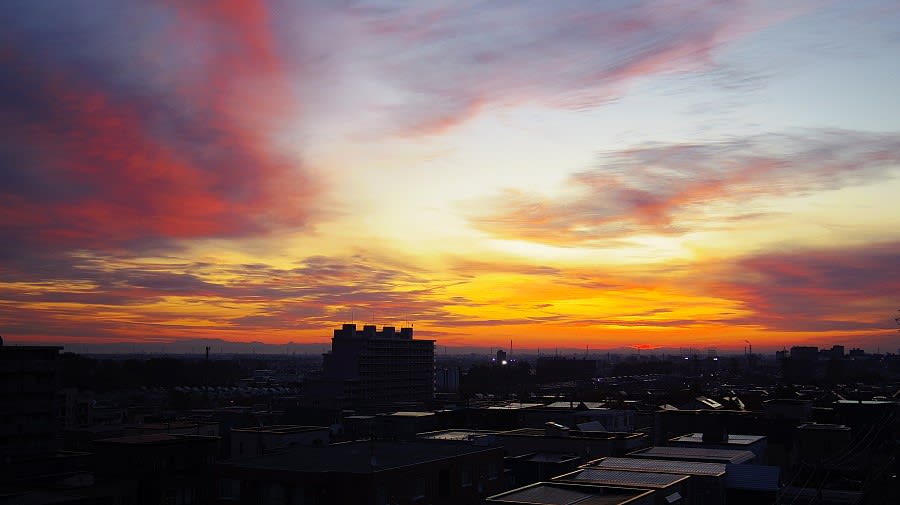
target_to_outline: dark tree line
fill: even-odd
[[[200,386],[207,384],[213,386],[225,386],[232,385],[246,374],[238,362],[233,360],[212,360],[207,363],[202,359],[181,359],[169,357],[156,357],[145,360],[133,359],[118,360],[114,359],[98,359],[65,352],[61,357],[61,374],[60,381],[62,386],[96,390],[110,390],[145,386],[149,387]]]
[[[462,375],[460,379],[460,393],[466,397],[479,393],[504,394],[519,394],[533,389],[534,379],[531,373],[531,365],[524,361],[519,361],[506,365],[473,365],[467,373]]]

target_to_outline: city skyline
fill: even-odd
[[[900,301],[900,100],[900,7],[894,2],[621,2],[421,2],[173,2],[130,0],[62,3],[11,1],[0,6],[7,28],[0,37],[0,329],[7,343],[106,344],[120,342],[153,345],[198,339],[285,344],[323,344],[342,322],[399,326],[414,321],[417,335],[447,347],[504,347],[512,338],[521,349],[653,347],[740,350],[750,340],[758,350],[794,345],[841,345],[894,352],[900,347],[895,319]]]

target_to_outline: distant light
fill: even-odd
[[[688,357],[684,357],[684,360],[688,360],[689,358]]]
[[[713,361],[718,361],[718,357],[713,357]]]
[[[502,360],[501,363],[503,365],[507,365],[508,363],[508,361],[506,360]]]

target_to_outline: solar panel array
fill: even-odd
[[[719,476],[725,473],[726,468],[724,464],[716,463],[694,462],[671,460],[665,460],[609,457],[592,464],[592,467],[622,469],[690,475],[705,476]]]
[[[586,468],[573,475],[564,476],[563,480],[571,480],[586,481],[608,485],[637,486],[651,486],[656,488],[669,486],[683,479],[683,475],[667,473],[642,472],[622,470],[618,470],[594,468]]]

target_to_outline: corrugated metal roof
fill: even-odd
[[[686,476],[678,474],[606,469],[596,468],[585,468],[576,473],[559,477],[560,480],[568,480],[587,481],[593,483],[612,485],[633,486],[647,486],[655,488],[660,488],[668,486],[683,480]]]
[[[719,449],[696,447],[650,447],[650,448],[639,450],[628,454],[629,457],[640,458],[668,459],[701,460],[712,462],[716,462],[736,464],[748,462],[755,458],[755,454],[749,451],[743,450]]]
[[[671,460],[608,457],[600,461],[592,463],[591,467],[625,469],[666,473],[673,473],[685,475],[710,476],[719,476],[724,475],[726,468],[725,464]]]

